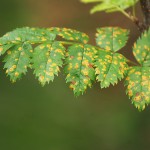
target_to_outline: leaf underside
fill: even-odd
[[[95,3],[100,2],[94,6],[91,10],[91,12],[92,14],[96,12],[102,11],[109,12],[114,12],[124,10],[134,5],[139,1],[137,0],[119,0],[121,1],[115,0],[81,0],[81,2],[86,3],[93,3],[97,2]]]

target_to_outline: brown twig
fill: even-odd
[[[131,15],[133,14],[129,13],[127,14],[129,14],[129,18],[133,21],[138,28],[138,30],[142,32],[146,30],[147,28],[147,27],[144,22],[142,22],[136,17]]]
[[[140,21],[136,16],[131,14],[130,12],[128,13],[120,9],[121,12],[133,22],[134,22],[137,27],[138,27],[139,31],[143,32],[149,28],[150,26],[150,0],[140,0],[140,2],[142,10],[144,17],[143,21]]]
[[[147,29],[148,27],[149,29],[150,23],[150,0],[140,0],[141,7],[143,12],[144,18],[144,23]]]

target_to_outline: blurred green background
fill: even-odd
[[[12,85],[9,80],[5,75],[3,68],[3,63],[1,58],[0,89],[0,150],[83,150],[148,150],[150,143],[150,110],[149,106],[144,112],[138,112],[131,103],[125,93],[125,89],[121,82],[117,86],[106,89],[100,90],[98,83],[93,85],[93,88],[88,90],[85,95],[75,98],[72,92],[65,83],[65,76],[62,72],[57,79],[56,77],[54,82],[42,88],[32,74],[32,70],[18,82]],[[53,26],[73,28],[87,33],[91,38],[90,43],[95,44],[94,36],[97,27],[110,26],[118,26],[129,29],[131,30],[130,39],[127,46],[121,51],[129,58],[134,59],[132,55],[131,50],[133,44],[139,35],[135,25],[127,19],[121,13],[106,14],[102,12],[91,16],[88,12],[92,5],[85,5],[76,0],[0,0],[0,34],[1,36],[6,32],[13,30],[14,28],[26,26],[45,27],[49,27]],[[138,15],[141,19],[141,13],[139,3],[136,7]]]

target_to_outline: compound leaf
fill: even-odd
[[[77,44],[70,46],[68,49],[68,54],[66,62],[67,66],[66,65],[65,71],[67,75],[66,80],[67,83],[70,82],[70,87],[74,92],[74,94],[78,96],[78,95],[83,94],[87,87],[91,87],[92,85],[92,81],[96,80],[95,79],[95,75],[94,64],[94,58],[97,52],[97,51],[93,46],[86,44],[87,45],[80,44],[81,45]]]
[[[135,106],[137,108],[140,110],[141,110],[145,109],[145,105],[149,104],[150,102],[150,67],[141,67],[135,66],[137,67],[132,67],[129,69],[125,84],[127,87],[127,93],[129,97],[130,99],[131,97],[132,102]]]
[[[61,60],[65,58],[64,57],[65,47],[59,42],[53,42],[52,44],[46,43],[40,45],[35,48],[33,56],[33,63],[34,73],[38,79],[41,84],[44,85],[49,82],[54,80],[54,77],[56,74],[57,76],[60,69],[58,68],[62,67],[63,61]]]
[[[133,53],[135,57],[140,64],[144,66],[150,66],[150,28],[149,30],[144,32],[141,37],[141,39],[140,37],[134,45],[133,52]]]

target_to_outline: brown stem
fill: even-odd
[[[144,23],[147,29],[149,28],[150,24],[150,0],[140,0],[141,7],[143,12],[144,18]]]
[[[146,30],[147,28],[148,27],[144,24],[146,23],[141,22],[137,17],[133,16],[130,14],[129,13],[130,18],[135,24],[138,28],[138,30],[142,32]]]
[[[135,24],[138,28],[138,30],[142,32],[146,30],[147,28],[147,27],[144,22],[141,22],[137,17],[132,15],[131,12],[127,13],[127,12],[121,9],[120,10],[121,12]],[[119,8],[118,7],[118,9],[119,9]]]

